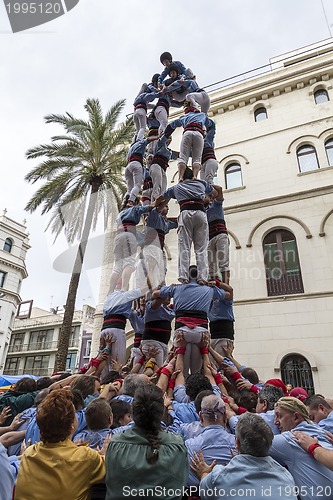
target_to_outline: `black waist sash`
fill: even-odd
[[[157,154],[153,157],[152,164],[157,164],[165,171],[169,166],[168,162],[166,158],[160,155],[157,155]]]
[[[216,159],[215,152],[214,153],[214,148],[208,147],[204,147],[202,155],[202,163],[206,162],[209,159]]]
[[[179,201],[180,210],[181,212],[185,210],[197,210],[205,212],[204,205],[203,201],[199,199],[189,199],[187,200],[183,200]]]
[[[209,240],[210,240],[214,237],[219,234],[223,234],[228,233],[225,223],[225,219],[217,219],[210,222],[208,222],[209,230]]]
[[[196,123],[190,123],[184,127],[184,132],[191,131],[197,131],[204,135],[204,131],[202,126],[200,124]]]
[[[135,153],[131,155],[128,159],[128,163],[132,162],[133,161],[138,161],[143,167],[143,156],[137,153]]]
[[[223,319],[219,319],[221,320],[211,321],[210,324],[210,328],[211,338],[214,339],[226,338],[232,340],[234,340],[234,321]]]
[[[134,107],[135,110],[141,108],[145,110],[147,113],[147,107],[146,103],[142,102],[143,103],[139,103],[136,105]]]
[[[145,323],[145,328],[143,334],[142,340],[153,340],[161,342],[167,345],[170,339],[171,333],[171,322],[167,320],[156,320]]]
[[[126,322],[126,316],[119,314],[110,314],[105,316],[103,321],[102,330],[106,329],[107,328],[116,328],[125,330]]]

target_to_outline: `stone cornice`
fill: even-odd
[[[333,63],[331,54],[327,61],[322,60],[327,54],[320,59],[316,59],[316,63],[309,66],[309,60],[304,61],[304,67],[301,69],[301,63],[286,67],[261,75],[256,76],[248,80],[214,91],[210,94],[211,102],[210,115],[232,111],[237,108],[255,104],[256,101],[262,101],[279,95],[283,93],[289,93],[294,90],[298,90],[311,85],[319,80],[328,81],[333,74]]]
[[[20,265],[8,260],[3,258],[0,255],[0,265],[1,263],[5,265],[7,265],[6,266],[16,270],[17,271],[21,272],[23,276],[23,278],[26,278],[28,275],[25,265]]]
[[[234,305],[241,305],[262,304],[276,302],[283,302],[296,300],[300,300],[315,299],[322,298],[333,297],[333,291],[326,291],[324,292],[314,292],[299,294],[285,295],[277,296],[261,297],[250,299],[234,300]]]
[[[274,205],[279,205],[283,203],[288,203],[292,202],[311,198],[325,195],[333,193],[333,185],[324,186],[305,191],[300,191],[283,195],[252,201],[242,204],[225,207],[224,210],[226,214],[230,214],[240,212],[247,211],[255,209],[268,207]]]

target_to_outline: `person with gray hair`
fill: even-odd
[[[299,399],[292,397],[284,397],[279,399],[275,406],[275,422],[279,429],[281,434],[274,437],[270,452],[270,456],[279,462],[282,466],[287,467],[292,474],[299,493],[299,497],[303,500],[317,498],[323,495],[328,500],[333,500],[333,472],[319,462],[315,462],[312,457],[313,449],[308,453],[302,449],[300,445],[294,439],[294,435],[292,431],[301,431],[313,437],[317,437],[320,445],[325,448],[333,450],[333,446],[328,440],[326,433],[322,428],[310,420],[307,408]]]
[[[199,491],[202,500],[209,499],[217,500],[227,497],[239,498],[249,496],[256,498],[263,498],[296,499],[295,484],[291,474],[268,455],[273,439],[273,434],[268,424],[258,415],[250,413],[245,413],[239,419],[236,429],[236,446],[239,454],[232,459],[229,464],[224,467],[213,462],[210,466],[204,461],[202,453],[194,457],[191,467],[201,479]]]
[[[200,434],[192,438],[185,441],[188,452],[189,464],[191,464],[191,460],[201,451],[205,460],[209,462],[217,463],[221,465],[225,465],[231,460],[232,456],[231,448],[235,450],[235,437],[226,431],[226,407],[224,401],[216,395],[210,395],[203,398],[201,404],[201,409],[199,416],[204,428]],[[190,470],[188,484],[189,487],[199,486],[199,480],[193,470]]]

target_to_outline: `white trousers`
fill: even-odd
[[[143,169],[141,163],[137,161],[131,161],[126,167],[124,173],[125,179],[127,186],[127,195],[129,195],[129,200],[134,202],[138,195],[142,187],[143,175]]]
[[[200,180],[204,180],[210,184],[214,184],[214,178],[216,177],[218,168],[218,164],[217,160],[213,158],[210,158],[204,162],[200,171]]]
[[[202,154],[203,150],[204,143],[204,139],[201,133],[195,130],[196,131],[187,131],[183,133],[180,145],[180,152],[178,162],[187,165],[190,156],[192,155],[192,165],[197,164],[201,165]]]
[[[152,195],[152,199],[154,200],[165,191],[166,191],[167,187],[167,179],[166,172],[162,169],[160,165],[156,164],[152,164],[150,167],[150,174],[153,184]]]
[[[135,127],[136,129],[136,141],[142,140],[144,137],[146,129],[146,120],[147,114],[145,109],[143,108],[137,108],[139,109],[134,110],[133,118]]]
[[[101,337],[104,338],[108,336],[111,337],[112,342],[111,347],[111,351],[108,356],[108,366],[109,370],[112,370],[112,365],[111,360],[113,359],[118,361],[121,365],[125,364],[126,360],[126,335],[124,329],[114,328],[108,328],[101,331]]]
[[[198,275],[198,279],[206,281],[208,277],[208,257],[207,253],[208,241],[208,226],[206,213],[199,210],[183,210],[178,217],[178,270],[179,278],[185,279],[189,279],[189,269],[191,258],[191,246],[193,241]]]

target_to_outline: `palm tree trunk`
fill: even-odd
[[[75,308],[75,304],[85,253],[91,228],[97,193],[102,182],[98,181],[92,183],[88,207],[83,230],[74,265],[73,271],[69,285],[66,302],[63,322],[60,330],[58,342],[58,348],[55,361],[54,372],[63,371],[66,369],[66,362],[72,328],[72,324]]]

